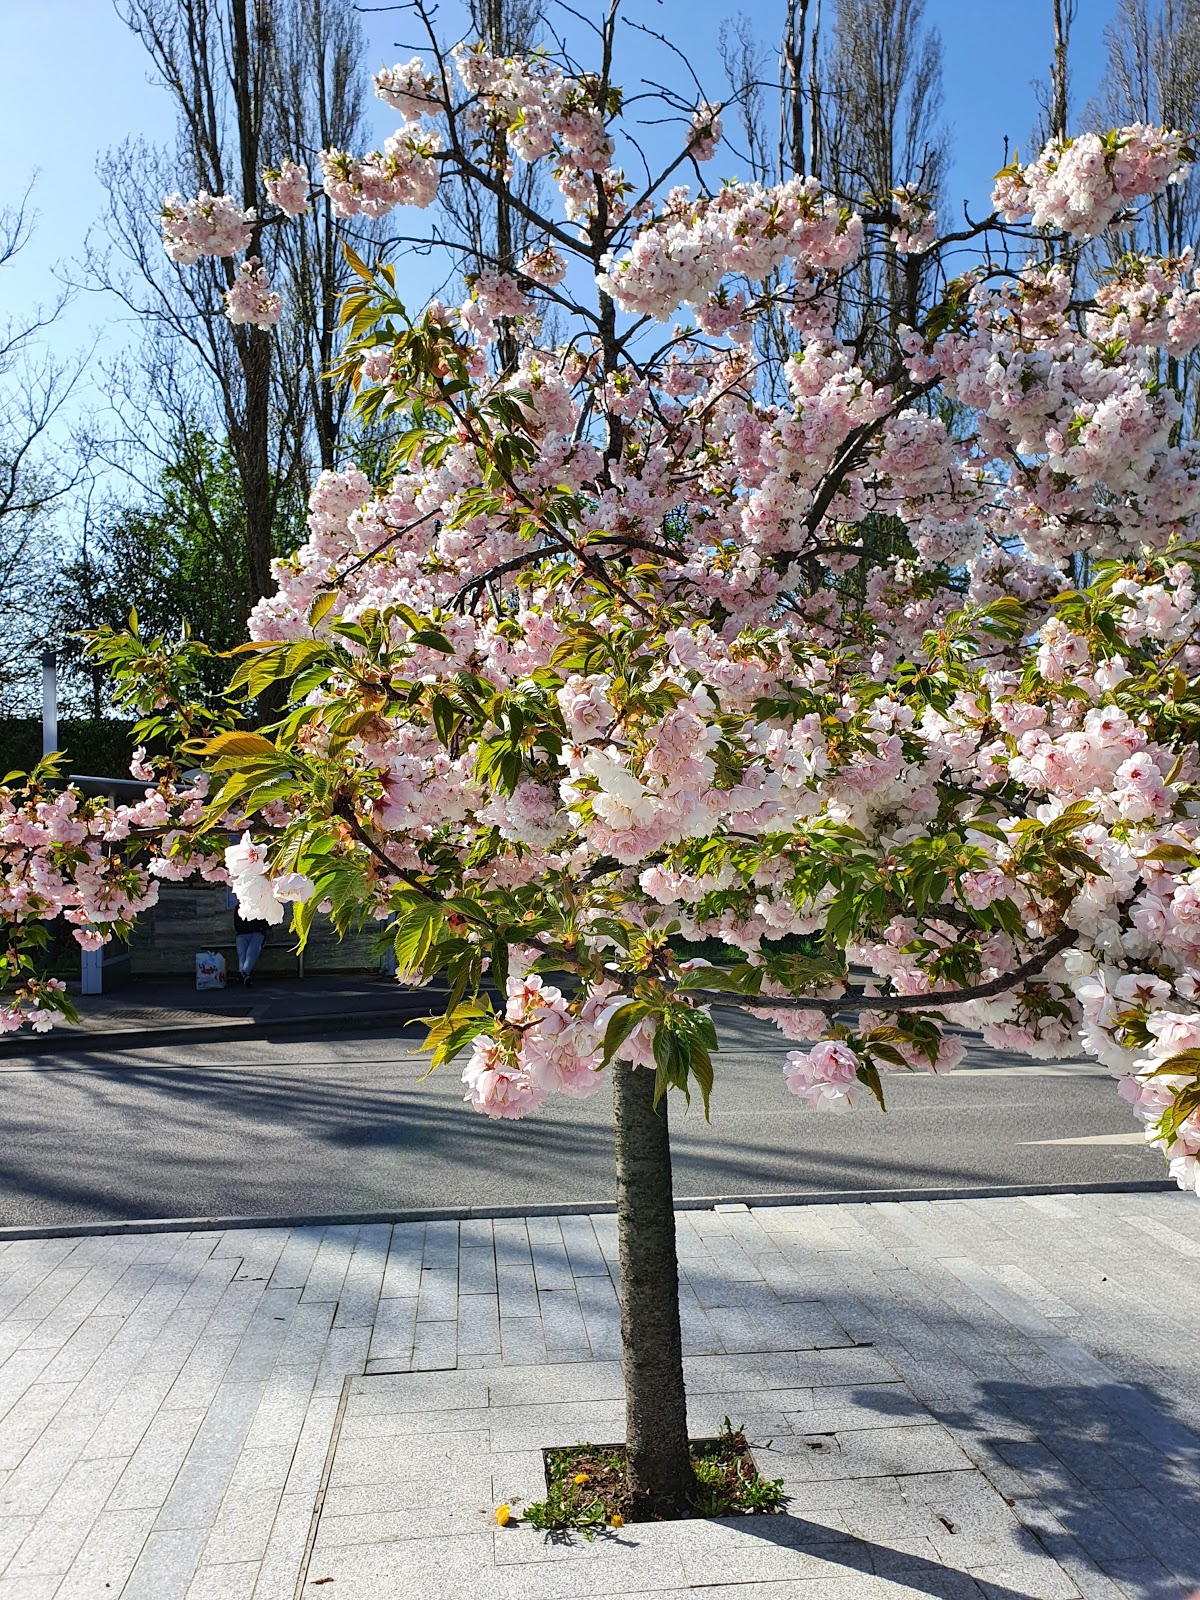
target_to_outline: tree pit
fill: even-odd
[[[548,1532],[581,1531],[588,1539],[605,1530],[640,1521],[659,1520],[639,1503],[628,1482],[625,1444],[583,1445],[543,1449],[547,1486],[546,1500],[528,1504],[521,1520]],[[785,1499],[781,1479],[767,1480],[759,1472],[744,1433],[726,1418],[720,1435],[688,1441],[693,1475],[687,1516],[702,1518],[772,1514],[782,1511]]]

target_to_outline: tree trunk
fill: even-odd
[[[244,380],[244,404],[241,448],[235,450],[245,505],[246,563],[248,609],[273,591],[270,570],[275,503],[271,469],[271,373],[273,342],[269,331],[253,326],[242,329],[237,344]],[[270,6],[254,0],[251,16],[251,0],[234,0],[230,8],[230,30],[233,44],[231,80],[235,110],[243,205],[256,206],[261,219],[260,175],[267,62],[276,45]],[[248,258],[259,258],[261,250],[261,226],[256,221],[247,247]]]
[[[615,1143],[620,1271],[620,1303],[626,1403],[626,1437],[629,1481],[638,1517],[676,1518],[686,1515],[692,1479],[688,1445],[678,1297],[678,1277],[666,1095],[654,1109],[655,1072],[618,1062],[613,1066]]]
[[[243,365],[245,377],[245,409],[243,449],[237,454],[245,506],[247,592],[249,609],[274,590],[270,569],[275,502],[270,460],[270,376],[272,356],[271,334],[262,329],[252,327],[245,330]]]

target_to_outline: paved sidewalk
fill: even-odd
[[[688,1212],[679,1214],[683,1312],[693,1430],[710,1432],[726,1414],[745,1426],[763,1471],[784,1478],[789,1504],[782,1516],[632,1527],[596,1540],[547,1541],[527,1526],[495,1528],[492,1507],[540,1493],[543,1445],[621,1436],[613,1218],[576,1216],[0,1242],[0,1600],[573,1600],[640,1595],[666,1600],[966,1600],[1180,1600],[1200,1578],[1200,1283],[1200,1206],[1177,1194],[1129,1194]]]
[[[139,979],[101,996],[71,995],[79,1016],[78,1025],[63,1025],[42,1036],[23,1030],[0,1041],[0,1057],[93,1048],[124,1049],[152,1043],[163,1044],[275,1036],[294,1029],[317,1031],[324,1026],[340,1031],[400,1026],[437,1008],[429,991],[404,986],[382,974],[319,974],[302,978],[270,975],[254,982],[248,990],[236,982],[221,990],[197,991],[189,979]]]

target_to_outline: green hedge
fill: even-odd
[[[701,959],[717,965],[741,964],[746,958],[745,952],[716,938],[710,938],[703,941],[691,941],[675,936],[670,941],[670,947],[677,957],[688,960]],[[788,934],[768,942],[772,951],[791,954],[798,953],[815,960],[825,953],[822,937],[819,933],[807,934]]]
[[[64,719],[58,724],[58,746],[69,755],[64,772],[107,777],[128,777],[133,747],[132,722],[113,719]],[[42,726],[40,717],[21,718],[0,718],[0,776],[10,771],[29,771],[42,756]]]

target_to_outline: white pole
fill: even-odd
[[[43,712],[42,748],[43,757],[58,749],[58,711],[56,657],[54,651],[46,651],[42,657]]]

